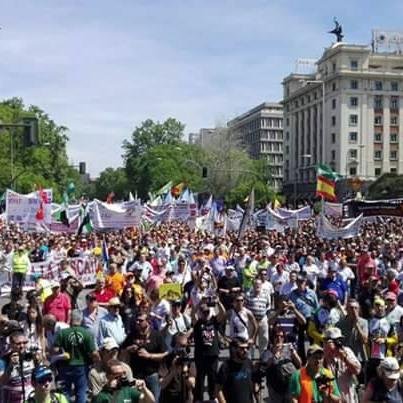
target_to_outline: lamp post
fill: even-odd
[[[299,169],[301,169],[305,168],[303,164],[301,165],[303,166],[299,167],[297,166],[295,172],[294,191],[294,208],[297,209],[297,189],[298,173]],[[311,159],[312,155],[310,154],[303,154],[301,157],[302,160],[307,159],[308,161]],[[295,164],[298,165],[298,159]],[[305,167],[308,168],[310,167]]]

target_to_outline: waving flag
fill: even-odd
[[[333,171],[328,165],[320,164],[317,169],[317,184],[316,195],[321,197],[325,200],[331,201],[335,201],[337,200],[335,192],[336,185],[336,181],[340,178],[340,175]]]

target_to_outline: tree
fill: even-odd
[[[146,174],[148,159],[146,156],[149,151],[156,146],[167,145],[182,144],[181,140],[183,136],[185,126],[180,122],[173,118],[169,118],[163,122],[155,122],[150,119],[145,120],[140,126],[136,127],[131,136],[131,141],[125,140],[122,145],[124,153],[123,156],[127,178],[129,178],[129,185],[133,188],[137,188],[140,194],[144,196],[149,189],[148,183],[149,179],[148,177],[139,178],[140,175]],[[139,182],[143,182],[139,189]]]
[[[22,129],[16,128],[5,129],[0,132],[0,163],[2,167],[0,175],[0,192],[11,187],[22,193],[28,193],[40,187],[52,187],[55,200],[60,200],[65,187],[69,182],[73,181],[79,186],[79,176],[75,169],[69,166],[66,147],[68,141],[67,128],[56,124],[46,113],[36,106],[26,107],[21,98],[13,98],[0,102],[0,119],[3,124],[12,123],[19,123],[24,116],[28,113],[37,117],[39,121],[39,142],[37,146],[27,148],[24,146]],[[11,155],[13,155],[13,163],[11,163]]]
[[[124,168],[119,168],[115,169],[110,167],[102,171],[99,177],[95,182],[95,197],[101,200],[106,200],[109,193],[114,192],[116,200],[123,200],[128,198],[129,191],[128,187],[128,183],[126,175]]]

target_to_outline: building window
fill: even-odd
[[[358,61],[356,60],[351,60],[350,62],[350,66],[351,70],[358,70]]]
[[[391,133],[390,136],[390,142],[393,143],[397,143],[398,139],[397,133]]]
[[[357,168],[355,167],[350,167],[349,169],[349,173],[351,176],[355,176],[357,173]]]
[[[289,146],[286,146],[285,149],[285,153],[288,154],[289,154]]]
[[[289,141],[290,139],[290,134],[287,130],[286,135],[286,141]]]
[[[358,97],[350,97],[350,106],[353,107],[357,107],[358,105]]]
[[[383,107],[383,101],[382,96],[375,96],[374,99],[374,108],[377,109],[382,109]]]
[[[375,90],[380,91],[384,88],[383,87],[382,81],[375,81]]]
[[[332,84],[332,91],[336,91],[336,84],[334,81]]]
[[[337,151],[333,150],[331,152],[331,159],[333,162],[336,158],[336,152]]]
[[[331,133],[331,136],[332,144],[335,144],[336,142],[336,134],[335,133]]]
[[[355,143],[357,142],[358,134],[357,132],[350,132],[349,135],[349,142],[351,143]]]
[[[390,160],[397,160],[397,150],[391,150],[390,153]]]
[[[357,157],[357,150],[353,149],[352,149],[350,150],[349,151],[350,159],[356,159]]]
[[[374,159],[377,160],[381,160],[382,158],[382,150],[375,150],[374,153]]]
[[[354,114],[350,114],[349,119],[349,125],[352,126],[357,126],[358,124],[358,115]]]
[[[335,72],[336,72],[336,63],[333,63],[332,66],[332,71]]]
[[[390,171],[390,173],[397,174],[397,168],[391,168]]]
[[[374,172],[375,174],[375,176],[380,176],[381,174],[381,168],[375,168]]]
[[[334,126],[336,125],[336,118],[337,117],[333,116],[331,118],[331,125]]]
[[[392,81],[391,84],[391,91],[398,91],[398,82],[394,81]]]
[[[307,102],[310,103],[311,102],[311,98],[309,94],[307,97]]]
[[[374,142],[380,142],[381,144],[382,140],[382,133],[376,132],[374,135]]]
[[[390,119],[390,125],[393,125],[394,126],[398,125],[398,117],[396,116],[391,116]]]
[[[351,80],[350,83],[350,89],[354,89],[354,90],[358,89],[358,81],[356,80]]]
[[[332,109],[336,109],[336,99],[332,99]]]
[[[286,118],[286,125],[289,126],[290,125],[290,121],[289,118]]]
[[[382,116],[378,116],[380,115],[374,117],[374,124],[377,125],[382,125]]]
[[[399,98],[397,97],[391,97],[390,104],[390,109],[398,109],[399,107]]]

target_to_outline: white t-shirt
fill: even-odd
[[[349,280],[353,280],[355,277],[354,273],[353,272],[350,267],[346,266],[345,267],[340,269],[338,273],[341,277],[343,281],[347,283]]]

